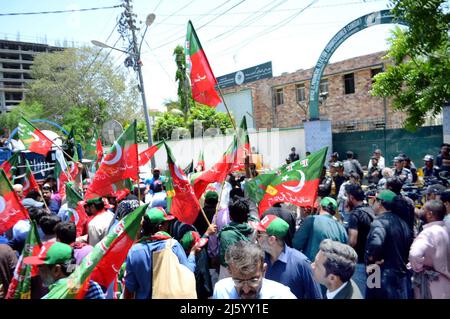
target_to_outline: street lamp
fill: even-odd
[[[138,50],[137,44],[137,40],[134,27],[130,27],[132,34],[132,41],[133,45],[131,48],[131,52],[122,50],[108,45],[102,42],[96,40],[92,40],[91,43],[96,46],[103,48],[109,48],[129,55],[126,60],[126,66],[133,66],[133,69],[137,72],[139,80],[139,88],[141,95],[143,106],[144,116],[146,123],[148,138],[148,144],[149,148],[153,144],[152,137],[151,123],[150,123],[145,94],[143,78],[141,66],[142,66],[141,59],[140,60],[142,42],[143,42],[145,34],[149,26],[154,22],[155,18],[155,14],[151,13],[152,14],[147,15],[146,22],[146,27]],[[153,156],[151,159],[151,165],[152,169],[155,168],[155,160]],[[133,61],[133,63],[129,64],[128,61],[129,60]]]

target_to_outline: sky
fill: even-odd
[[[142,47],[143,76],[147,102],[150,109],[163,110],[165,100],[177,100],[177,85],[175,81],[176,66],[172,53],[177,44],[184,46],[187,22],[191,20],[216,77],[271,61],[274,76],[314,67],[321,52],[328,42],[340,29],[353,20],[368,13],[389,8],[389,1],[385,0],[133,0],[133,10],[137,15],[137,23],[142,28],[137,38],[141,40],[147,14],[154,13],[157,17],[147,31]],[[33,42],[45,42],[50,45],[61,44],[65,40],[78,46],[91,45],[91,40],[97,40],[124,50],[124,43],[119,40],[116,23],[123,8],[115,8],[91,11],[53,14],[0,16],[0,38]],[[354,35],[341,45],[330,59],[331,63],[388,49],[387,39],[394,25],[377,25],[364,30]],[[121,0],[22,0],[18,1],[0,0],[0,13],[37,12],[114,6],[120,4]],[[117,51],[111,51],[116,70],[122,68],[125,55]],[[136,76],[130,68],[129,76]]]

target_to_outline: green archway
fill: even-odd
[[[330,58],[339,46],[352,35],[362,30],[375,25],[396,23],[399,24],[406,25],[406,23],[394,17],[390,10],[381,10],[383,11],[378,11],[362,16],[354,20],[341,29],[329,42],[321,54],[315,66],[310,84],[309,107],[309,120],[319,120],[319,91],[320,81],[324,70]]]

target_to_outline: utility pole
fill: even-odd
[[[137,29],[134,23],[135,22],[134,18],[135,14],[133,14],[132,9],[131,0],[124,0],[125,13],[124,12],[132,37],[131,41],[132,59],[132,63],[133,69],[137,72],[139,81],[139,88],[141,95],[143,106],[144,116],[146,123],[148,138],[148,144],[149,148],[153,144],[152,137],[151,123],[150,123],[147,105],[144,87],[143,77],[141,68],[142,64],[140,54],[141,54],[136,35],[136,31]],[[155,160],[153,156],[151,159],[151,165],[152,169],[155,168]]]

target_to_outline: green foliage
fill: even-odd
[[[157,121],[153,131],[154,140],[157,141],[164,139],[170,139],[173,129],[178,128],[185,128],[189,129],[192,137],[194,133],[194,121],[202,121],[203,130],[210,128],[220,128],[222,133],[226,133],[226,129],[233,127],[231,120],[226,113],[217,112],[215,109],[208,106],[196,103],[196,106],[192,108],[186,123],[184,121],[183,116],[174,114],[171,112],[167,112],[161,117]]]
[[[29,120],[41,118],[44,109],[43,105],[38,102],[33,102],[29,104],[23,101],[19,105],[11,110],[11,112],[5,113],[0,115],[0,127],[7,130],[11,131],[18,126],[19,121],[22,116]]]
[[[175,78],[178,83],[178,108],[184,113],[185,123],[189,115],[189,111],[195,104],[192,98],[189,86],[189,82],[187,78],[186,69],[186,59],[183,46],[178,45],[174,50],[173,54],[175,57],[175,61],[177,65],[177,69]]]
[[[387,66],[386,71],[377,75],[371,93],[376,96],[391,97],[394,109],[406,112],[407,118],[404,124],[407,129],[414,130],[423,124],[427,115],[435,116],[441,113],[444,103],[450,100],[450,64],[448,24],[450,20],[448,12],[449,7],[447,2],[442,0],[430,0],[426,1],[414,0],[397,0],[391,1],[394,6],[392,12],[408,24],[409,28],[405,30],[395,28],[389,41],[391,46],[386,57],[392,61],[392,65]]]
[[[88,128],[94,123],[100,127],[105,120],[114,119],[122,123],[138,117],[139,109],[135,102],[138,98],[136,81],[127,79],[123,71],[114,69],[112,58],[108,56],[106,52],[101,52],[97,55],[98,49],[87,47],[73,49],[69,48],[62,51],[47,53],[41,53],[36,56],[32,69],[32,76],[34,80],[29,84],[26,99],[27,105],[37,102],[44,106],[41,118],[52,120],[65,127],[71,127],[75,125],[79,136],[83,140]]]
[[[184,121],[183,117],[175,115],[169,112],[165,112],[162,117],[158,118],[153,128],[153,141],[160,141],[164,139],[170,139],[172,132],[175,128],[184,127]]]

